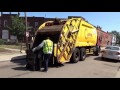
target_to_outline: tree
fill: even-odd
[[[20,18],[17,14],[16,16],[12,16],[11,18],[12,22],[10,26],[7,26],[11,33],[13,35],[17,36],[17,39],[20,40],[24,37],[25,30],[25,26],[23,18]]]
[[[120,33],[115,30],[111,32],[112,34],[116,35],[116,44],[120,44]]]

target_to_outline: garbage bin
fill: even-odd
[[[35,69],[36,65],[36,54],[32,52],[31,48],[30,50],[27,50],[26,61],[27,62],[26,67],[28,69],[35,71],[36,67]]]

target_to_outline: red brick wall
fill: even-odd
[[[31,24],[29,25],[33,27],[33,28],[38,28],[44,21],[44,17],[27,17],[27,21]],[[36,27],[35,26],[35,22],[38,22],[38,26]]]
[[[37,30],[40,25],[47,21],[52,21],[56,18],[51,18],[37,17],[27,17],[27,21],[29,22],[29,25],[33,27],[31,30]],[[4,27],[4,20],[7,20],[8,24],[7,22],[8,26],[11,24],[11,16],[14,16],[18,14],[2,14],[2,16],[0,16],[1,23],[0,32],[0,38],[2,38],[2,30],[7,30],[5,29],[9,30],[8,29]],[[35,22],[38,22],[38,26],[36,28],[35,26]],[[20,17],[24,19],[26,18],[24,17]],[[10,37],[10,32],[9,34],[9,39]]]
[[[98,39],[100,43],[100,46],[105,47],[106,45],[110,45],[112,41],[112,35],[99,29],[97,29],[98,35]]]
[[[37,29],[44,21],[44,17],[27,17],[27,21],[31,24],[29,25],[33,27],[31,30],[35,30],[33,29],[37,30]],[[4,20],[8,20],[7,21],[8,26],[11,25],[11,16],[14,16],[18,14],[2,14],[4,15],[0,16],[1,25],[0,26],[0,38],[2,38],[2,30],[8,30],[8,28],[4,27]],[[36,28],[35,26],[35,22],[38,22],[38,26]],[[10,37],[10,32],[9,34],[9,39]],[[22,17],[20,18],[24,18],[24,19],[26,18]]]
[[[11,16],[14,16],[18,14],[4,14],[0,16],[2,17],[0,18],[1,22],[0,33],[0,38],[2,38],[2,30],[8,30],[8,28],[4,27],[4,20],[7,20],[7,24],[8,26],[11,25]],[[9,39],[10,37],[10,32],[9,34]]]

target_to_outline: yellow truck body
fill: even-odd
[[[72,59],[70,58],[75,59],[71,57],[76,55],[73,56],[74,52],[74,49],[76,54],[78,53],[76,53],[77,51],[80,56],[78,57],[81,57],[81,53],[84,54],[84,53],[86,54],[85,50],[90,48],[91,47],[95,47],[97,42],[97,31],[95,27],[93,25],[81,18],[70,18],[72,19],[62,20],[61,19],[60,24],[56,25],[52,24],[55,22],[53,21],[48,21],[42,24],[36,32],[36,39],[39,36],[41,40],[36,46],[40,43],[41,43],[42,39],[41,38],[48,36],[50,36],[52,40],[53,37],[54,39],[53,38],[54,46],[53,57],[56,58],[59,63],[63,63],[68,62]],[[37,42],[40,40],[35,41]],[[46,25],[49,24],[51,25]],[[59,31],[58,29],[59,27]],[[79,51],[80,49],[80,53]]]

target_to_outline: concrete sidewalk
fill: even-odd
[[[15,53],[10,53],[4,52],[0,53],[0,61],[7,61],[16,60],[25,59],[26,57],[26,55],[25,50],[24,52],[23,50],[21,54],[19,49],[16,49],[4,48],[10,50],[14,52],[15,50]]]
[[[20,49],[15,49],[7,48],[3,48],[5,49],[13,51],[17,51],[20,52]],[[24,52],[26,51],[22,50],[23,53],[26,53]]]
[[[13,55],[7,54],[8,55],[3,54],[5,55],[1,54],[0,55],[0,61],[7,61],[16,60],[25,59],[26,58],[26,54],[24,53],[18,53],[14,54],[11,54]]]

